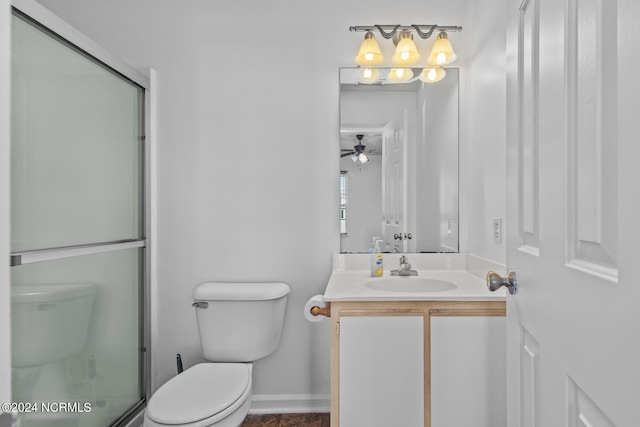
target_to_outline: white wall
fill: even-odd
[[[154,384],[158,386],[175,374],[175,353],[180,352],[187,367],[202,360],[190,295],[195,285],[208,280],[273,280],[286,282],[292,287],[281,346],[276,355],[257,363],[254,373],[254,395],[325,395],[329,393],[328,323],[306,323],[301,309],[311,295],[323,292],[331,270],[331,254],[339,250],[339,226],[337,217],[338,161],[338,67],[351,66],[363,34],[348,32],[348,26],[381,23],[463,25],[464,32],[449,36],[457,48],[462,68],[469,50],[478,77],[469,78],[462,91],[478,84],[483,89],[473,92],[465,116],[470,126],[466,168],[470,159],[484,158],[483,144],[499,144],[498,112],[504,116],[503,97],[504,58],[482,60],[476,50],[485,55],[484,37],[497,45],[504,30],[489,27],[498,6],[480,10],[473,0],[405,0],[399,3],[379,0],[329,1],[325,2],[201,0],[178,1],[160,0],[40,0],[45,5],[98,42],[133,65],[156,68],[158,79],[157,151],[158,155],[158,292]],[[476,195],[466,205],[482,218],[469,222],[467,245],[483,256],[504,259],[503,252],[477,240],[484,240],[485,219],[497,213],[483,207],[485,200],[501,200],[504,181],[493,169],[486,178],[483,161],[465,175]],[[490,100],[496,114],[476,118],[470,111],[479,108],[485,113]],[[493,163],[504,164],[498,147],[490,147]]]
[[[10,99],[9,95],[10,89],[10,5],[8,0],[0,0],[0,259],[5,261],[0,263],[0,335],[2,342],[0,346],[0,402],[11,402],[11,370],[10,321],[10,293],[9,266],[7,262],[10,251],[10,167]],[[4,421],[0,412],[0,425]]]
[[[461,88],[467,103],[461,115],[463,137],[461,141],[461,193],[467,194],[467,198],[461,200],[461,243],[467,252],[504,264],[506,260],[506,238],[504,238],[506,207],[506,7],[506,1],[482,0],[469,2],[467,25],[464,30],[467,35],[467,50],[469,54]],[[501,244],[494,244],[492,236],[492,220],[495,216],[503,218],[503,238]]]
[[[346,226],[347,234],[341,236],[341,252],[366,252],[368,247],[372,246],[372,236],[380,237],[382,230],[382,192],[381,188],[382,176],[382,155],[369,154],[369,162],[364,164],[356,163],[349,156],[340,159],[340,171],[347,171],[347,194],[348,201],[346,211]]]
[[[421,213],[429,212],[429,215],[419,215],[416,230],[419,236],[417,252],[455,251],[459,249],[459,181],[459,147],[460,143],[459,120],[459,76],[456,70],[449,70],[445,79],[435,84],[424,84],[418,96],[418,119],[420,135],[417,139],[417,164],[422,165],[417,168],[418,177],[417,181],[416,198],[418,206],[417,211]]]

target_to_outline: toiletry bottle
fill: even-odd
[[[381,241],[379,240],[375,242],[373,249],[373,253],[371,253],[371,277],[383,277],[383,257],[380,251],[379,245]]]
[[[383,276],[383,271],[384,271],[383,267],[384,261],[382,254],[384,246],[385,248],[385,244],[384,240],[380,239],[377,242],[378,255],[379,254],[380,255],[379,260],[380,262],[378,266],[379,274],[379,276]]]

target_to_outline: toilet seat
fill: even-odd
[[[201,363],[190,368],[173,378],[158,389],[148,402],[144,421],[147,425],[201,426],[208,426],[223,419],[231,414],[246,402],[251,393],[251,364],[239,363]]]

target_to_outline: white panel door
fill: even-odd
[[[407,232],[407,164],[408,112],[403,110],[383,128],[382,141],[382,182],[383,188],[382,201],[383,205],[382,209],[383,215],[382,222],[383,238],[391,247],[391,252],[407,252],[407,241],[403,238]],[[401,238],[394,237],[401,236]]]
[[[637,270],[640,265],[640,145],[640,85],[636,74],[640,66],[640,2],[633,0],[509,0],[508,53],[508,232],[507,265],[517,273],[518,290],[507,299],[508,426],[512,427],[595,426],[631,427],[640,425],[640,281]]]

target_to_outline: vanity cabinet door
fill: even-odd
[[[424,427],[424,318],[420,316],[341,316],[340,321],[340,353],[339,357],[340,375],[340,427],[386,427],[391,426]]]
[[[463,426],[486,427],[506,427],[506,345],[505,316],[432,316],[430,320],[431,329],[431,426],[436,427],[458,427]]]

